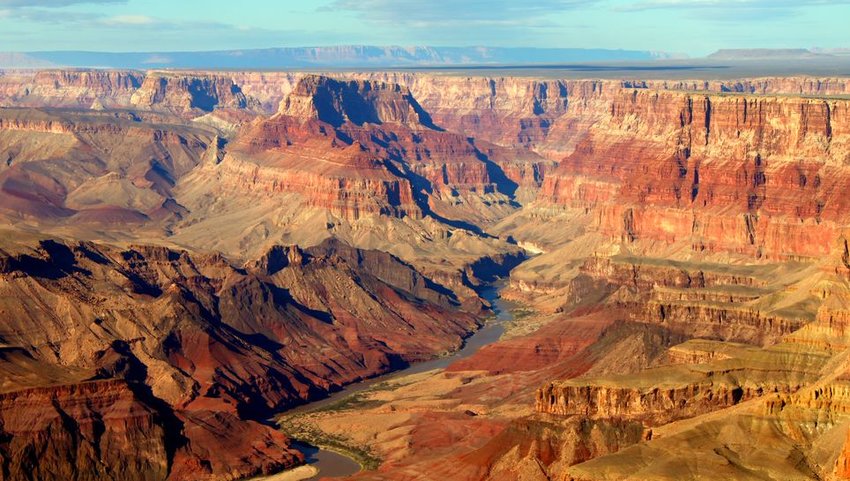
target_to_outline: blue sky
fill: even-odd
[[[77,50],[116,51],[162,51],[231,49],[348,44],[463,46],[473,45],[539,47],[616,48],[671,51],[700,56],[719,48],[749,47],[776,48],[801,47],[850,47],[847,21],[850,17],[850,0],[423,0],[0,0],[0,51]]]

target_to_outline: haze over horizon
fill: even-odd
[[[629,49],[682,53],[697,57],[725,48],[847,48],[844,20],[850,15],[850,1],[673,0],[534,0],[520,4],[507,0],[472,0],[460,5],[448,0],[437,0],[425,3],[412,0],[323,0],[311,2],[248,0],[239,3],[186,0],[178,3],[159,0],[42,0],[35,6],[24,0],[0,0],[0,39],[4,51],[28,52],[58,50],[83,50],[104,52],[197,51],[331,45],[398,45]]]

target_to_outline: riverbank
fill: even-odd
[[[304,465],[271,475],[252,478],[246,481],[306,481],[316,477],[319,473],[319,471],[316,467],[309,465]]]
[[[382,462],[381,458],[370,450],[362,448],[363,443],[329,432],[318,427],[315,421],[321,418],[360,410],[378,408],[384,402],[380,400],[381,393],[401,388],[434,371],[444,369],[451,364],[474,354],[483,347],[499,340],[507,327],[513,320],[515,306],[501,299],[500,292],[507,286],[503,280],[482,288],[480,295],[492,305],[493,314],[479,330],[466,339],[463,347],[455,353],[429,361],[414,364],[404,369],[348,386],[328,397],[283,413],[277,420],[280,427],[289,436],[300,441],[296,446],[306,455],[308,465],[318,468],[319,473],[315,478],[353,475],[362,470],[373,470],[378,468]]]
[[[318,450],[316,454],[316,462],[321,462],[320,457],[336,457],[334,456],[325,456],[326,451],[349,459],[357,464],[355,472],[362,470],[375,470],[381,465],[381,459],[370,451],[359,446],[347,439],[329,434],[316,428],[308,422],[304,422],[298,415],[286,418],[279,421],[280,429],[293,439],[297,439],[299,443],[307,447]],[[348,463],[341,463],[337,458],[333,465],[348,464],[353,470],[354,466]]]

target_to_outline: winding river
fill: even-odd
[[[498,340],[504,332],[506,322],[514,319],[510,309],[511,305],[500,297],[500,291],[507,284],[504,280],[482,288],[479,295],[491,303],[494,314],[482,328],[466,339],[462,349],[450,355],[432,360],[414,364],[407,368],[347,386],[326,398],[297,407],[287,412],[287,414],[309,411],[327,405],[389,379],[444,368],[456,361],[470,356],[481,348]],[[303,443],[295,443],[295,447],[302,451],[308,463],[319,470],[319,474],[306,480],[311,481],[326,477],[340,477],[353,475],[360,471],[361,467],[356,461],[342,454]]]

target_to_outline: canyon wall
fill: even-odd
[[[840,96],[850,93],[850,80],[841,77],[827,78],[796,77],[776,78],[765,77],[761,78],[704,81],[706,80],[654,81],[636,80],[623,82],[623,87],[630,88],[648,88],[670,90],[700,91],[720,93],[779,94],[801,96]]]
[[[591,210],[595,230],[628,243],[682,244],[697,252],[730,252],[772,258],[819,256],[833,251],[844,231],[846,203],[839,194],[847,184],[842,167],[850,155],[847,100],[807,98],[803,95],[840,95],[847,89],[845,79],[773,78],[720,82],[598,81],[440,76],[402,73],[335,74],[340,80],[314,75],[273,73],[195,73],[71,72],[44,71],[29,76],[32,87],[22,86],[21,74],[2,77],[42,105],[83,106],[100,97],[103,105],[159,110],[180,115],[200,115],[214,110],[275,111],[281,115],[244,136],[242,142],[295,142],[290,136],[300,128],[281,125],[280,117],[318,120],[336,128],[388,122],[414,128],[435,127],[476,139],[475,149],[446,134],[429,133],[424,144],[446,145],[448,160],[463,156],[485,156],[497,164],[510,182],[535,190],[541,185],[538,203]],[[487,190],[488,173],[484,163],[442,161],[435,168],[424,165],[412,169],[434,185],[447,184],[443,204],[456,186],[468,183]],[[375,153],[371,136],[350,128],[348,134],[366,153],[353,148],[344,156],[376,159],[393,153]],[[409,140],[394,149],[407,161],[432,150],[429,146],[415,147]],[[415,216],[405,184],[386,187],[404,198],[401,210]],[[385,206],[342,207],[339,211],[392,212]],[[313,126],[294,136],[303,140],[320,134],[321,127]],[[8,87],[4,90],[9,102],[21,102],[22,93]],[[522,149],[518,163],[516,154],[501,152],[502,148]],[[335,132],[336,144],[351,144]],[[396,135],[398,129],[384,129],[384,135]],[[544,158],[561,162],[556,170]],[[440,214],[445,216],[445,205],[435,205]],[[469,212],[459,215],[466,221],[471,220]],[[453,177],[467,180],[438,182]]]
[[[850,432],[848,432],[847,438],[848,438],[843,447],[837,463],[836,470],[836,474],[839,479],[850,479]]]
[[[176,113],[199,111],[209,112],[217,108],[259,108],[257,101],[249,101],[238,85],[228,76],[209,74],[204,74],[191,77],[158,73],[151,73],[146,75],[140,87],[132,93],[130,102],[134,107],[147,110],[163,107]]]
[[[547,137],[554,120],[567,112],[573,99],[580,101],[590,93],[635,88],[639,89],[792,95],[797,96],[841,96],[850,91],[850,83],[842,78],[788,77],[707,81],[697,80],[671,81],[621,80],[542,80],[532,78],[440,75],[413,73],[329,73],[325,76],[349,79],[378,81],[407,88],[434,120],[437,125],[481,139],[502,143],[533,145]],[[299,72],[260,72],[242,71],[226,72],[186,71],[182,72],[86,70],[6,71],[0,78],[0,105],[89,108],[96,104],[112,108],[141,108],[184,113],[209,111],[214,108],[235,107],[270,113],[277,111],[280,103],[306,74]]]
[[[362,251],[332,240],[311,249],[277,247],[245,267],[233,266],[218,254],[194,255],[161,247],[139,246],[122,249],[98,244],[47,240],[14,243],[6,239],[0,252],[0,310],[8,321],[0,331],[3,344],[0,456],[11,470],[8,479],[30,479],[61,473],[77,480],[116,475],[124,479],[197,479],[220,480],[266,473],[298,463],[302,458],[284,435],[264,423],[270,414],[321,395],[336,387],[456,348],[478,323],[475,313],[463,311],[455,296],[387,253]]]
[[[568,385],[549,385],[538,391],[536,408],[538,412],[565,416],[570,415],[586,417],[644,418],[648,424],[664,424],[676,419],[691,417],[714,410],[725,408],[746,400],[762,395],[761,389],[754,392],[735,386],[719,386],[709,382],[690,384],[662,389],[654,387],[646,389],[623,387]]]
[[[132,95],[143,83],[145,76],[143,72],[95,70],[41,70],[31,71],[8,72],[0,78],[0,105],[7,106],[57,107],[90,108],[94,106],[120,108],[129,106]]]
[[[518,185],[534,186],[542,181],[542,174],[529,173],[525,163],[496,148],[482,151],[469,139],[436,126],[429,115],[405,87],[371,80],[340,80],[319,76],[304,76],[283,100],[277,115],[255,122],[244,130],[231,147],[232,156],[223,160],[221,169],[243,169],[242,165],[258,165],[252,177],[259,190],[296,192],[304,196],[309,205],[326,209],[352,222],[367,215],[421,218],[426,215],[464,221],[477,220],[487,215],[487,209],[479,199],[486,196],[489,202],[498,202],[507,207]],[[236,180],[247,177],[233,173],[224,177]]]
[[[8,470],[5,475],[8,479],[47,479],[51,477],[74,479],[82,472],[91,479],[99,477],[117,477],[130,480],[165,479],[169,471],[168,452],[172,447],[155,409],[138,398],[125,381],[93,381],[84,383],[46,388],[22,389],[0,395],[0,416],[3,420],[2,432],[7,439],[0,446],[0,454]]]
[[[796,98],[703,95],[622,88],[608,95],[592,96],[570,113],[569,118],[594,119],[586,130],[567,129],[580,139],[575,148],[545,180],[539,202],[592,210],[596,230],[625,242],[648,241],[687,245],[694,251],[722,251],[777,258],[823,256],[836,248],[846,222],[847,200],[842,194],[848,181],[844,166],[850,157],[850,102]]]
[[[455,349],[479,323],[482,304],[471,288],[493,280],[530,253],[537,254],[516,275],[517,292],[546,299],[506,340],[450,367],[443,378],[462,399],[457,411],[415,411],[410,438],[455,439],[440,416],[483,430],[463,440],[479,477],[518,476],[518,462],[546,478],[651,440],[653,428],[738,408],[782,431],[786,444],[807,452],[821,431],[836,425],[848,411],[837,355],[848,347],[848,163],[850,159],[850,103],[845,79],[760,79],[716,82],[523,79],[401,73],[307,73],[46,71],[6,73],[0,79],[0,115],[0,211],[10,233],[0,244],[0,311],[8,321],[0,330],[0,451],[13,479],[25,479],[35,451],[46,452],[43,467],[70,477],[114,476],[129,479],[225,479],[269,472],[301,461],[286,437],[262,423],[270,415],[344,385]],[[786,418],[824,421],[803,437]],[[136,457],[125,446],[145,445]],[[494,441],[479,444],[482,431]]]

